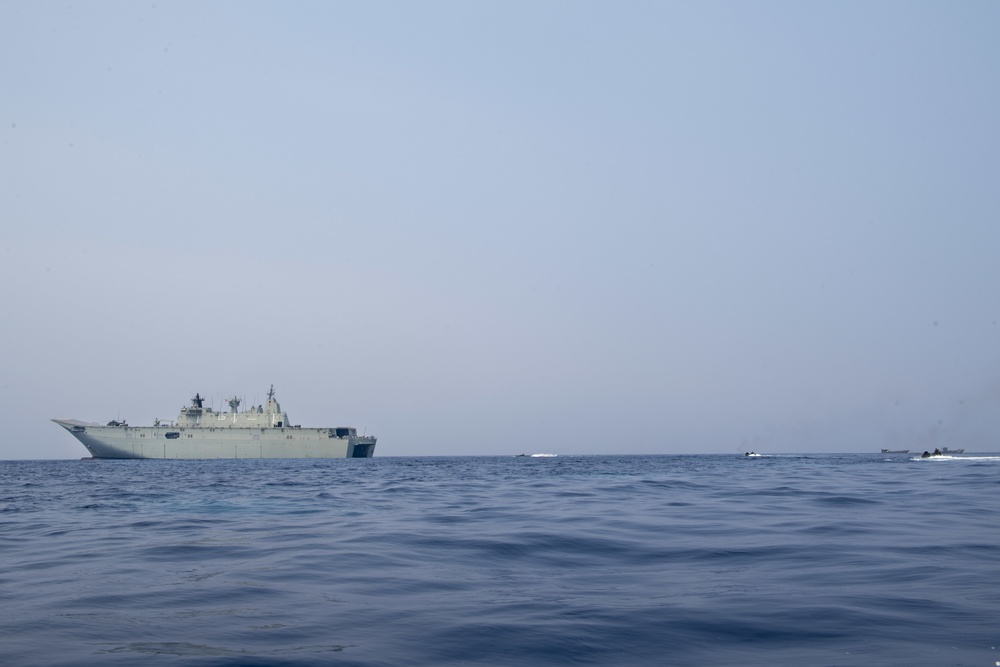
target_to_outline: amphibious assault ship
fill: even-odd
[[[210,407],[205,407],[203,398],[197,393],[190,406],[182,407],[176,422],[155,419],[153,426],[130,427],[125,421],[112,420],[105,425],[69,419],[52,419],[81,442],[94,458],[107,459],[137,458],[149,459],[318,458],[367,458],[373,456],[376,440],[374,436],[358,435],[354,427],[308,428],[289,424],[287,415],[276,401],[273,384],[268,393],[266,403],[240,411],[241,400],[237,398],[228,399],[229,412],[216,412]]]

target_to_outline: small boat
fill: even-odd
[[[965,452],[964,448],[950,449],[946,447],[939,448],[941,449],[936,448],[930,453],[926,451],[921,455],[922,458],[926,458],[942,456],[948,456],[958,454],[962,454]]]
[[[909,453],[910,450],[906,449],[902,450],[881,449],[881,453],[886,454],[904,454]]]
[[[745,457],[761,457],[764,455],[751,451],[744,454]]]

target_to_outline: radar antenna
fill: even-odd
[[[198,392],[192,400],[193,406],[198,408],[202,408],[204,399],[203,399]]]
[[[274,391],[273,384],[271,384],[269,389],[268,396],[269,401],[274,399]]]

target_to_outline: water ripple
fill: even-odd
[[[993,665],[998,658],[995,610],[1000,607],[1000,540],[995,540],[1000,457],[937,464],[897,457],[831,455],[774,457],[750,461],[740,457],[382,458],[340,461],[0,462],[0,603],[0,660],[5,664],[58,665],[328,665],[585,665],[822,664]]]

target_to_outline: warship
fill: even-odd
[[[155,420],[152,426],[130,426],[124,421],[113,420],[104,425],[69,419],[52,419],[81,442],[95,459],[211,459],[358,458],[373,457],[376,440],[374,436],[358,435],[354,427],[308,428],[289,424],[287,414],[281,410],[272,385],[269,390],[265,404],[239,410],[242,401],[238,398],[228,399],[229,412],[218,412],[204,405],[204,398],[196,394],[190,406],[182,407],[176,421]]]

